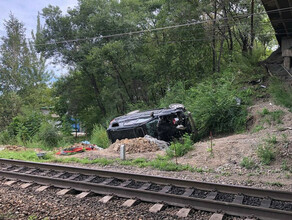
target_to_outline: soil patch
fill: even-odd
[[[267,139],[272,137],[276,138],[277,142],[275,145],[275,149],[277,152],[277,157],[275,161],[272,165],[276,165],[280,166],[284,158],[287,164],[292,165],[292,113],[282,107],[273,104],[269,102],[265,102],[253,106],[249,108],[249,113],[254,119],[254,123],[248,132],[242,134],[238,134],[219,138],[212,139],[212,152],[210,152],[211,144],[211,140],[202,141],[195,144],[195,148],[183,157],[177,159],[180,164],[188,164],[200,167],[215,169],[220,169],[220,167],[233,167],[238,166],[244,157],[253,158],[256,162],[260,162],[257,156],[257,147]],[[283,111],[282,115],[279,119],[279,121],[273,121],[269,118],[263,115],[262,113],[265,108],[267,112],[272,113],[276,111]],[[260,130],[253,129],[260,126]]]

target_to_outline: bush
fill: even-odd
[[[273,144],[274,145],[278,142],[276,136],[273,135],[273,136],[268,135],[267,139],[264,139],[265,142],[269,144]]]
[[[247,168],[245,169],[250,169],[255,168],[255,162],[251,159],[247,157],[244,157],[240,164],[241,166]]]
[[[281,119],[283,118],[281,117],[285,114],[284,113],[282,110],[278,110],[270,113],[271,115],[271,120],[277,123],[278,124],[283,123]],[[291,91],[292,93],[292,90]]]
[[[44,143],[46,147],[57,147],[59,139],[59,137],[57,129],[52,125],[48,123],[43,123],[40,128],[40,130],[37,136],[38,136],[38,139]]]
[[[71,145],[75,143],[77,141],[75,137],[71,135],[70,136],[66,136],[64,135],[60,137],[59,138],[58,146],[62,147]]]
[[[277,104],[284,106],[290,109],[291,112],[292,110],[292,88],[284,85],[279,79],[275,78],[273,78],[270,84],[269,91],[272,97],[276,103]]]
[[[207,80],[190,89],[190,95],[188,103],[189,103],[190,109],[194,114],[193,114],[200,136],[208,136],[211,130],[214,134],[223,133],[227,133],[237,131],[241,131],[245,129],[247,113],[245,104],[247,101],[247,97],[251,90],[247,90],[239,92],[234,87],[232,78],[233,78],[231,74],[226,73],[226,74],[217,78],[213,75],[213,79]],[[241,100],[240,104],[237,102]]]
[[[257,125],[253,128],[252,133],[255,133],[260,131],[264,129],[263,125]]]
[[[40,112],[26,110],[22,115],[19,115],[13,118],[13,120],[8,127],[8,132],[11,137],[16,136],[21,142],[25,142],[30,140],[35,135],[39,132],[40,127],[43,120],[43,117]]]
[[[263,144],[265,145],[260,145],[257,150],[257,154],[263,164],[268,165],[275,159],[275,153],[274,146],[270,144]]]
[[[193,148],[193,141],[191,140],[191,136],[187,134],[185,134],[182,138],[182,139],[178,141],[172,142],[168,150],[167,149],[167,154],[169,157],[173,157],[175,156],[179,157],[184,155]]]
[[[285,171],[289,171],[290,169],[288,165],[286,160],[283,160],[281,165],[281,169]],[[292,170],[291,169],[291,171],[292,171]]]
[[[187,105],[187,97],[189,96],[189,92],[186,88],[185,83],[181,82],[177,82],[174,86],[171,87],[169,91],[168,90],[166,94],[160,101],[160,107],[164,108],[168,106],[173,103],[181,103]]]
[[[284,114],[285,113],[281,110],[278,110],[271,112],[267,109],[265,107],[260,114],[261,116],[262,117],[266,119],[264,120],[270,124],[271,126],[272,122],[276,122],[274,123],[279,124],[284,123],[282,122],[282,118]]]
[[[91,137],[90,143],[95,144],[100,147],[105,148],[107,148],[110,144],[110,142],[108,138],[106,130],[102,125],[98,124],[97,123],[94,127]]]
[[[10,136],[8,131],[7,130],[3,130],[5,131],[0,132],[0,144],[8,144],[11,140],[11,136]]]
[[[72,122],[71,118],[67,115],[64,115],[61,119],[61,127],[60,129],[63,135],[66,136],[71,136],[72,130]]]
[[[270,113],[268,109],[266,108],[264,108],[261,113],[262,116],[267,115]]]

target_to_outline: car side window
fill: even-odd
[[[158,119],[154,119],[156,120],[152,120],[147,123],[146,124],[147,133],[151,136],[153,137],[157,137],[158,133],[157,135],[157,129]]]

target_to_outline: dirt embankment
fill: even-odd
[[[292,187],[291,181],[292,177],[292,164],[292,113],[286,109],[269,102],[255,104],[248,109],[249,115],[248,132],[222,137],[216,137],[212,140],[213,146],[212,152],[210,152],[211,143],[209,139],[195,143],[194,149],[178,159],[179,164],[195,166],[210,171],[204,175],[200,174],[203,180],[207,178],[210,181],[229,181],[239,183],[244,183],[248,185],[255,183],[260,185],[269,183],[273,184],[278,183],[283,184],[287,188]],[[127,150],[126,159],[145,158],[150,160],[155,158],[159,155],[166,155],[165,151],[160,149],[153,144],[146,141],[142,138],[135,139],[118,141],[107,149],[103,150],[86,152],[72,156],[92,159],[99,158],[119,158],[119,148],[121,144],[125,145]],[[275,159],[268,165],[263,165],[257,153],[258,147],[266,143],[268,140],[273,140],[273,149],[276,153]],[[241,162],[245,157],[250,159],[255,163],[252,169],[247,169],[241,166]],[[175,163],[175,158],[171,160]],[[200,179],[197,175],[195,179]]]
[[[292,113],[286,109],[268,102],[265,103],[258,104],[249,108],[249,116],[253,123],[249,126],[249,131],[242,134],[237,134],[219,138],[212,139],[213,152],[210,152],[211,144],[211,140],[202,141],[195,144],[195,149],[183,157],[179,158],[179,163],[195,165],[199,167],[206,167],[215,169],[225,165],[234,165],[239,164],[244,157],[248,157],[253,159],[257,162],[259,162],[259,158],[257,156],[257,150],[259,145],[264,143],[267,140],[273,138],[275,142],[276,159],[272,162],[271,166],[280,165],[284,159],[291,167],[292,163]]]
[[[285,185],[292,188],[292,113],[283,107],[277,106],[269,102],[265,102],[249,107],[249,115],[251,122],[247,132],[213,139],[213,149],[210,153],[211,144],[210,140],[201,141],[195,144],[195,148],[184,156],[178,159],[179,164],[187,164],[207,169],[212,169],[216,178],[219,178],[218,175],[226,176],[230,179],[235,179],[240,182],[244,181],[262,183]],[[259,146],[267,144],[268,142],[272,142],[272,149],[275,153],[275,159],[268,165],[264,165],[257,153]],[[247,169],[241,166],[241,161],[246,157],[254,162],[252,169]]]

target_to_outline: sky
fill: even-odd
[[[4,20],[9,20],[9,14],[11,13],[18,19],[23,23],[26,29],[26,37],[31,39],[31,30],[36,30],[38,12],[41,12],[43,8],[50,4],[54,6],[59,6],[63,13],[66,12],[68,7],[73,8],[78,5],[78,0],[0,0],[0,7],[1,11],[0,16],[0,38],[5,34],[5,30],[3,24]],[[57,77],[69,71],[64,67],[60,65],[53,65],[48,62],[48,69],[53,71]]]

